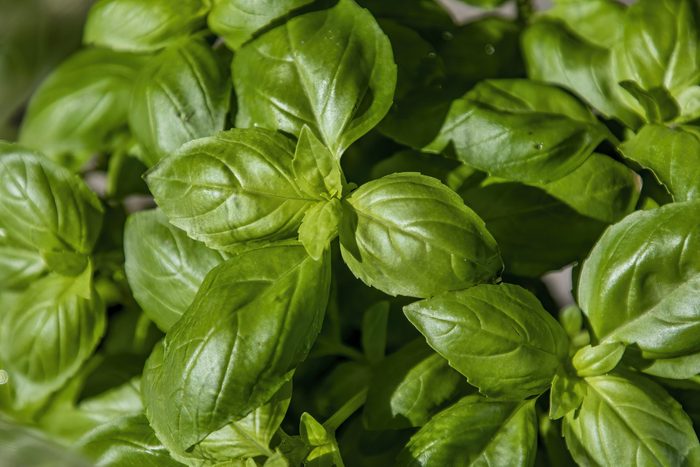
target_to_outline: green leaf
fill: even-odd
[[[311,449],[304,462],[304,466],[315,467],[343,467],[343,462],[341,458],[340,453],[334,434],[329,431],[309,414],[305,412],[302,415],[300,421],[300,434],[302,439]]]
[[[624,20],[626,6],[615,0],[555,0],[553,8],[544,11],[545,17],[557,19],[564,23],[568,29],[587,41],[601,47],[609,48],[615,44],[619,36],[619,26]]]
[[[97,239],[102,222],[103,209],[99,201],[80,178],[47,159],[16,146],[9,145],[0,148],[0,227],[14,245],[41,252],[43,256],[54,253],[77,253],[85,255],[90,253]]]
[[[497,401],[477,395],[471,395],[462,399],[454,405],[439,413],[413,436],[397,461],[398,466],[466,465],[491,465],[528,466],[533,465],[536,451],[537,433],[537,424],[534,401],[516,402]]]
[[[124,247],[126,260],[125,267],[127,277],[134,297],[149,318],[157,324],[161,330],[166,331],[177,321],[191,304],[206,274],[223,260],[224,256],[218,251],[209,249],[203,244],[191,239],[181,230],[168,223],[167,219],[160,210],[138,212],[128,217],[125,230]]]
[[[465,201],[484,221],[488,230],[492,233],[502,253],[506,272],[527,277],[538,277],[549,271],[558,269],[585,256],[605,228],[604,223],[580,215],[563,202],[540,189],[516,183],[495,183],[467,190],[461,193]]]
[[[26,248],[22,245],[16,245],[14,241],[0,235],[0,283],[3,289],[23,289],[31,284],[46,273],[46,266],[42,257],[39,253],[30,249]]]
[[[177,2],[166,0],[99,0],[90,8],[83,39],[85,44],[104,46],[118,50],[137,51],[155,51],[189,35],[204,25],[206,15],[209,9],[209,0],[181,0]]]
[[[588,345],[578,350],[573,358],[573,365],[579,377],[598,376],[611,372],[618,364],[622,358],[625,351],[624,344],[614,342],[595,346]]]
[[[291,397],[292,386],[290,382],[282,386],[280,390],[267,402],[242,419],[229,424],[210,435],[194,447],[191,453],[186,453],[187,457],[202,460],[206,465],[229,461],[233,459],[245,459],[263,456],[271,457],[275,455],[269,446],[287,411]]]
[[[645,126],[635,135],[623,143],[620,148],[625,157],[635,161],[652,171],[656,177],[667,189],[675,201],[683,201],[695,199],[700,197],[700,136],[700,130],[689,126],[668,127],[656,124],[651,124]]]
[[[578,465],[627,465],[633,460],[636,465],[694,465],[697,461],[698,441],[688,417],[677,402],[670,397],[661,387],[647,379],[631,373],[623,375],[609,375],[586,378],[587,392],[580,410],[569,413],[564,420],[563,431],[570,451]]]
[[[679,114],[680,110],[678,104],[665,88],[661,87],[657,87],[647,90],[642,88],[634,81],[626,80],[619,83],[630,95],[636,99],[640,106],[644,109],[647,122],[657,122],[657,123],[674,120]]]
[[[71,378],[92,353],[103,335],[106,324],[105,308],[99,296],[89,284],[91,272],[88,268],[81,278],[69,278],[53,274],[36,281],[21,294],[12,307],[0,314],[0,359],[4,364],[15,389],[14,399],[16,407],[22,408],[41,401]]]
[[[515,400],[542,393],[550,384],[557,370],[568,353],[568,340],[564,330],[544,309],[538,299],[528,291],[518,286],[507,284],[496,285],[482,284],[463,291],[450,292],[406,306],[404,312],[408,318],[426,338],[429,345],[450,362],[451,366],[461,373],[485,395]]]
[[[151,60],[138,76],[129,107],[129,125],[136,138],[146,151],[143,157],[146,164],[152,166],[161,159],[175,152],[182,144],[202,137],[211,136],[224,129],[229,108],[231,88],[230,78],[223,59],[203,40],[192,39],[175,43],[161,52]]]
[[[344,213],[340,232],[341,254],[353,274],[367,284],[391,295],[403,295],[424,298],[444,291],[462,289],[494,278],[500,270],[502,264],[496,243],[484,226],[483,221],[463,204],[459,196],[435,179],[414,173],[402,173],[387,176],[362,185],[344,201]]]
[[[418,30],[427,34],[441,31],[448,30],[454,27],[454,23],[446,10],[439,4],[432,0],[361,0],[357,2],[362,6],[369,9],[376,18],[387,19],[395,21],[412,29]]]
[[[567,93],[555,87],[539,82],[524,80],[490,80],[482,82],[463,97],[454,102],[439,135],[426,149],[433,152],[443,151],[451,142],[459,159],[471,166],[495,176],[517,181],[532,182],[548,182],[562,177],[580,166],[607,135],[607,131],[584,105]]]
[[[34,467],[53,467],[59,465],[78,467],[87,467],[91,465],[86,459],[47,438],[45,434],[35,429],[18,425],[0,416],[0,438],[2,442],[0,446],[0,456],[5,464],[9,466],[22,465],[30,465]]]
[[[295,179],[293,167],[293,144],[281,134],[261,129],[234,129],[186,144],[174,155],[164,159],[147,174],[147,182],[157,202],[172,224],[186,231],[190,237],[203,242],[209,247],[224,250],[233,248],[239,243],[254,240],[278,240],[294,237],[304,214],[317,200],[302,192]]]
[[[549,417],[553,420],[560,419],[572,411],[576,410],[580,407],[587,392],[587,386],[583,380],[575,375],[571,375],[561,367],[555,376],[554,376],[550,390],[550,398]]]
[[[647,90],[659,87],[667,88],[672,95],[676,95],[700,79],[700,48],[696,47],[700,39],[698,31],[700,12],[697,3],[691,0],[640,0],[628,8],[621,28],[621,36],[612,49],[612,69],[617,82],[632,80],[642,88]]]
[[[391,105],[395,86],[396,74],[390,43],[369,12],[359,7],[351,0],[340,0],[337,5],[325,10],[304,14],[267,33],[243,47],[236,53],[233,63],[233,75],[239,106],[236,122],[237,127],[261,126],[298,135],[304,125],[308,125],[338,158],[350,144],[366,133],[382,119]]]
[[[460,0],[464,3],[476,6],[482,8],[486,8],[488,9],[495,8],[506,2],[508,0]]]
[[[527,28],[522,37],[523,50],[526,60],[528,76],[533,79],[547,82],[561,86],[578,95],[605,116],[609,118],[616,118],[632,129],[640,126],[642,122],[641,116],[631,108],[624,95],[624,90],[617,85],[618,81],[612,76],[610,51],[603,47],[599,47],[574,34],[558,21],[542,19]],[[603,34],[613,38],[608,28]]]
[[[463,376],[451,368],[446,360],[426,345],[424,339],[416,339],[387,357],[373,368],[373,377],[370,381],[363,417],[366,426],[371,430],[396,429],[424,426],[430,418],[460,395],[471,390],[466,383]]]
[[[364,353],[370,363],[376,363],[384,359],[387,335],[387,328],[390,305],[389,301],[379,301],[364,311],[362,322],[362,331],[361,340]]]
[[[639,199],[641,180],[635,172],[612,158],[598,153],[593,153],[581,166],[562,178],[538,186],[551,195],[563,201],[581,214],[606,223],[615,223],[634,210]]]
[[[304,246],[311,257],[316,260],[321,258],[324,251],[328,249],[332,240],[338,235],[338,231],[342,215],[342,205],[338,199],[330,199],[332,200],[318,202],[307,211],[299,228],[299,240]]]
[[[310,4],[314,0],[213,0],[213,5],[207,19],[210,29],[222,38],[231,49],[235,50],[253,37],[255,33],[263,29],[276,21],[281,19],[303,6]]]
[[[326,199],[330,197],[341,197],[344,186],[344,180],[342,170],[337,160],[333,155],[313,133],[308,127],[304,126],[301,131],[293,159],[293,168],[296,181],[302,191],[311,197]]]
[[[80,169],[95,152],[107,149],[111,136],[126,127],[128,103],[137,74],[145,59],[140,56],[115,52],[103,49],[87,49],[77,53],[60,65],[40,86],[32,98],[23,121],[20,137],[21,144],[39,149],[52,159],[74,170]]]
[[[700,320],[696,312],[696,297],[700,281],[700,261],[696,258],[700,249],[700,230],[697,221],[700,215],[700,202],[686,202],[667,205],[653,210],[636,212],[607,230],[586,261],[581,271],[578,290],[578,302],[585,313],[595,338],[601,343],[621,342],[625,344],[638,346],[644,357],[651,360],[684,357],[697,354],[697,334],[700,327]],[[688,377],[700,372],[700,366],[696,363],[686,369]]]
[[[149,467],[160,467],[179,466],[183,465],[172,459],[167,451],[159,441],[143,414],[120,417],[112,422],[101,426],[90,432],[78,442],[78,449],[95,462],[95,466],[131,465]]]
[[[144,371],[143,392],[149,420],[161,440],[173,451],[186,450],[226,424],[244,417],[271,398],[290,377],[296,365],[305,358],[320,330],[329,292],[330,268],[328,255],[320,263],[307,256],[302,246],[294,244],[282,244],[251,250],[232,257],[209,272],[191,306],[169,331],[162,347],[156,348]]]

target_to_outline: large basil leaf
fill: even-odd
[[[130,465],[148,467],[174,467],[183,465],[170,457],[168,452],[157,438],[144,414],[120,417],[112,422],[102,425],[91,431],[82,439],[78,443],[77,447],[81,452],[94,461],[96,466]]]
[[[174,155],[162,160],[147,176],[147,181],[156,201],[173,224],[187,232],[189,236],[213,248],[226,249],[250,240],[277,240],[294,236],[306,210],[321,198],[315,199],[301,190],[296,181],[293,167],[294,147],[291,141],[279,133],[261,129],[235,129],[188,143]]]
[[[606,130],[583,104],[562,90],[546,84],[527,80],[489,80],[479,84],[462,98],[454,102],[439,135],[426,149],[435,152],[444,150],[451,141],[459,158],[469,165],[492,175],[523,182],[546,182],[560,178],[577,168],[589,157],[593,150],[607,135]]]
[[[143,51],[153,51],[166,46],[178,39],[186,36],[203,26],[209,7],[209,0],[179,0],[175,2],[168,0],[99,0],[91,7],[84,33],[84,43],[94,44],[120,50]]]
[[[538,277],[545,273],[562,267],[584,257],[604,230],[605,223],[580,215],[562,201],[548,194],[541,189],[516,183],[494,183],[484,186],[465,190],[460,193],[466,202],[484,221],[488,230],[492,233],[502,253],[506,272],[527,277]]]
[[[291,12],[312,2],[312,0],[213,0],[213,5],[208,17],[208,24],[211,30],[223,38],[227,45],[234,50],[238,48],[245,42],[252,38],[255,33]]]
[[[497,401],[477,395],[466,397],[438,414],[413,436],[398,458],[397,465],[402,466],[473,465],[503,465],[524,467],[533,465],[536,450],[537,436],[537,424],[534,401],[518,402]]]
[[[617,81],[633,80],[643,89],[648,90],[658,87],[664,87],[675,95],[691,85],[697,84],[700,79],[700,54],[699,41],[700,11],[697,2],[690,0],[639,0],[628,8],[623,22],[621,36],[613,48],[612,59],[613,72]]]
[[[206,465],[229,461],[233,459],[248,459],[262,456],[271,457],[276,454],[269,446],[285,415],[291,398],[291,381],[283,386],[270,400],[243,418],[228,425],[210,435],[194,447],[191,452],[183,454],[188,458],[200,459]]]
[[[329,292],[330,268],[328,255],[320,262],[312,260],[300,244],[269,246],[239,254],[216,267],[207,275],[191,307],[169,331],[162,346],[157,347],[144,370],[143,394],[149,420],[161,440],[174,452],[186,450],[230,422],[244,417],[270,399],[289,378],[296,365],[305,358],[320,330]]]
[[[341,250],[343,258],[355,276],[367,284],[391,295],[402,295],[425,298],[444,291],[461,289],[495,278],[502,265],[497,245],[479,217],[466,207],[458,195],[435,179],[414,173],[401,173],[387,176],[363,185],[344,200],[344,213],[340,233]]]
[[[620,24],[624,21],[626,6],[615,0],[556,0],[553,7],[543,13],[550,18],[555,18],[565,23],[568,28],[584,39],[600,47],[611,47],[616,43],[620,34]]]
[[[150,210],[131,215],[126,223],[124,245],[126,262],[125,269],[133,295],[148,317],[154,321],[163,331],[167,331],[182,315],[192,302],[206,274],[223,260],[222,254],[188,237],[185,232],[169,224],[166,217],[158,210]]]
[[[0,314],[0,358],[3,362],[15,389],[14,399],[16,407],[21,408],[41,400],[60,387],[73,376],[92,353],[103,335],[106,324],[105,308],[99,296],[90,284],[90,269],[80,277],[74,279],[53,274],[37,281],[24,291],[9,309]]]
[[[418,30],[427,34],[449,30],[454,27],[454,23],[446,10],[439,4],[432,0],[359,0],[357,3],[364,7],[369,9],[376,18],[393,20],[412,29]]]
[[[700,217],[700,202],[672,203],[650,211],[641,211],[630,215],[607,231],[593,250],[581,270],[578,292],[578,302],[586,314],[596,340],[602,343],[617,341],[638,346],[647,359],[667,359],[697,355],[699,350],[697,336],[700,331],[700,318],[697,312],[697,292],[700,287],[700,226],[697,221]],[[677,377],[686,378],[700,372],[698,361],[685,368],[686,375]]]
[[[204,40],[188,40],[179,42],[167,48],[150,61],[140,74],[132,95],[129,110],[129,126],[146,151],[144,158],[148,165],[153,165],[160,159],[176,151],[182,144],[201,137],[210,136],[224,129],[230,102],[231,83],[224,61]]]
[[[95,243],[101,227],[103,209],[98,199],[78,176],[37,154],[31,153],[17,146],[5,145],[0,148],[0,227],[13,243],[41,252],[45,256],[54,253],[71,253],[86,254],[90,253]]]
[[[363,414],[365,425],[372,430],[407,428],[422,426],[449,402],[470,390],[462,375],[451,368],[446,360],[426,345],[423,339],[417,339],[387,357],[372,369],[373,377],[370,381],[369,388]]]
[[[138,71],[143,63],[143,57],[100,49],[87,49],[77,53],[62,64],[43,82],[32,98],[21,128],[20,141],[25,145],[39,149],[50,157],[77,171],[94,152],[105,149],[113,133],[126,126],[129,97]]]
[[[539,186],[551,195],[563,201],[581,214],[608,223],[615,223],[634,210],[639,197],[641,181],[634,171],[610,157],[594,152],[584,163],[572,172],[559,179]]]
[[[620,148],[624,155],[652,171],[660,182],[667,188],[674,200],[679,201],[691,200],[700,197],[700,130],[693,127],[668,127],[657,124],[651,124],[645,126],[634,136],[622,144]]]
[[[586,378],[587,393],[579,410],[570,412],[564,420],[563,430],[569,450],[579,465],[629,465],[631,461],[636,465],[697,465],[700,448],[690,420],[678,403],[674,400],[659,386],[647,379],[631,372],[623,375],[606,375]]]
[[[554,375],[568,353],[568,340],[564,329],[546,312],[537,298],[526,290],[518,286],[507,284],[496,285],[482,284],[463,291],[445,293],[404,307],[406,316],[426,338],[428,344],[449,361],[451,366],[467,377],[470,383],[479,388],[482,393],[491,396],[516,400],[541,393],[549,386]]]
[[[580,96],[605,116],[618,119],[629,127],[636,128],[642,123],[641,115],[630,108],[623,90],[612,75],[610,53],[608,49],[594,45],[574,34],[557,21],[543,19],[535,22],[524,31],[522,38],[523,50],[526,60],[528,75],[531,79],[539,80],[559,85]],[[610,30],[604,32],[610,37]]]
[[[240,49],[233,59],[233,75],[239,106],[236,122],[237,127],[258,126],[281,130],[298,135],[303,125],[309,125],[338,158],[349,145],[376,125],[385,115],[392,103],[396,77],[396,72],[390,43],[369,12],[359,7],[351,0],[340,0],[338,4],[326,10],[304,14],[269,32]]]

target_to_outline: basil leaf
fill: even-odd
[[[493,234],[500,248],[507,272],[528,277],[538,277],[545,273],[562,267],[584,257],[604,230],[606,224],[580,215],[563,202],[540,189],[515,183],[495,183],[467,190],[460,193],[465,201],[484,221],[488,230]]]
[[[686,0],[640,0],[628,8],[623,22],[621,35],[612,50],[612,69],[617,82],[628,80],[635,81],[643,89],[647,90],[658,87],[664,87],[675,95],[689,86],[696,84],[700,78],[700,49],[696,46],[700,40],[698,30],[700,10],[694,1]]]
[[[573,365],[578,375],[582,377],[603,375],[610,372],[615,368],[622,358],[625,351],[625,346],[620,343],[610,343],[594,346],[588,345],[578,350],[572,360]]]
[[[640,194],[641,180],[635,172],[624,165],[605,155],[593,153],[582,165],[567,175],[559,179],[539,186],[549,194],[563,201],[581,214],[606,223],[615,223],[634,210]]]
[[[162,331],[166,331],[179,319],[192,302],[206,274],[225,259],[220,252],[208,248],[203,244],[189,238],[183,231],[172,226],[160,210],[143,211],[128,217],[125,230],[124,246],[126,262],[125,269],[133,295],[148,317],[154,321]]]
[[[688,417],[677,402],[670,397],[661,387],[647,379],[632,373],[625,373],[624,376],[610,375],[586,378],[587,393],[579,410],[569,413],[564,420],[563,430],[569,450],[579,465],[625,465],[633,459],[637,465],[693,465],[698,459],[698,441]]]
[[[582,38],[600,47],[610,48],[617,42],[619,35],[619,25],[624,21],[626,6],[614,0],[555,0],[553,8],[544,11],[546,17],[560,20],[572,31]]]
[[[176,151],[182,144],[201,137],[210,136],[224,129],[230,102],[231,84],[223,59],[203,40],[189,40],[176,43],[161,52],[151,60],[138,76],[129,107],[129,125],[136,138],[146,151],[144,158],[147,165],[151,166],[164,157]]]
[[[137,465],[146,467],[181,466],[180,462],[174,461],[155,435],[146,418],[142,413],[138,415],[121,417],[110,423],[103,425],[92,431],[78,443],[78,449],[84,454],[94,461],[96,466],[127,465]]]
[[[269,32],[241,48],[233,59],[233,75],[239,106],[236,122],[237,127],[259,126],[272,129],[278,129],[298,135],[304,125],[308,125],[338,158],[349,145],[376,125],[384,116],[391,105],[396,78],[390,43],[369,12],[359,7],[351,0],[340,0],[337,5],[326,10],[304,14]]]
[[[14,399],[16,408],[23,408],[44,400],[47,396],[61,387],[73,376],[92,353],[103,335],[106,324],[105,308],[99,296],[90,284],[91,271],[87,270],[80,278],[69,278],[53,274],[39,280],[27,288],[9,309],[0,314],[0,359],[4,364],[15,389]]]
[[[271,398],[290,377],[296,365],[305,358],[320,330],[329,291],[330,271],[328,255],[320,263],[308,257],[300,244],[270,246],[241,253],[220,264],[207,275],[193,303],[183,316],[169,331],[162,346],[155,350],[144,371],[143,394],[149,420],[161,440],[173,451],[186,450],[226,424],[244,417]],[[162,397],[164,391],[171,395],[167,400]]]
[[[329,431],[309,414],[305,412],[301,416],[299,429],[301,437],[305,444],[311,448],[304,461],[304,466],[321,467],[327,467],[340,466],[344,465],[340,453],[334,434]]]
[[[129,96],[138,71],[143,64],[144,58],[136,55],[124,54],[102,49],[87,49],[77,53],[60,65],[40,86],[32,98],[22,125],[20,139],[22,144],[39,149],[54,160],[74,170],[80,169],[95,152],[106,149],[113,134],[126,127]]]
[[[549,417],[553,420],[559,419],[571,412],[576,410],[580,407],[587,392],[587,386],[582,378],[571,374],[563,368],[560,368],[556,375],[554,376],[550,390],[550,398]]]
[[[269,446],[287,411],[291,397],[291,382],[284,385],[270,400],[243,418],[226,426],[210,435],[194,447],[191,454],[194,458],[202,459],[207,463],[225,462],[234,459],[246,459],[261,456],[273,457],[275,454]]]
[[[362,6],[370,10],[373,15],[378,18],[392,20],[410,28],[418,30],[427,34],[436,31],[440,32],[451,29],[455,26],[453,21],[443,6],[431,0],[361,0],[357,2]]]
[[[381,301],[376,303],[365,311],[362,318],[361,337],[362,348],[366,357],[370,364],[374,364],[384,359],[385,353],[388,321],[390,309],[390,303],[387,301]]]
[[[302,130],[297,144],[292,165],[296,181],[302,191],[311,197],[325,199],[332,197],[340,197],[343,191],[344,181],[342,170],[337,160],[329,150],[316,137],[306,125]]]
[[[647,122],[662,122],[674,120],[679,115],[680,111],[679,105],[666,89],[662,87],[655,87],[648,90],[641,88],[638,83],[628,80],[619,82],[620,86],[628,92],[639,104],[644,110]]]
[[[459,159],[471,166],[495,176],[526,182],[547,182],[564,176],[582,164],[602,140],[607,137],[607,131],[584,105],[562,90],[545,84],[526,80],[491,80],[482,82],[463,97],[454,102],[439,135],[426,149],[433,152],[443,151],[451,141]]]
[[[611,52],[605,48],[593,45],[570,31],[559,22],[543,19],[535,22],[524,31],[522,38],[523,51],[526,61],[528,76],[532,79],[559,85],[578,95],[605,116],[609,118],[616,118],[629,127],[636,128],[642,124],[641,116],[631,108],[611,70]],[[616,36],[606,29],[605,35],[609,37]]]
[[[522,402],[497,401],[476,395],[466,397],[438,414],[413,436],[397,460],[398,466],[459,465],[494,465],[527,466],[533,465],[535,456],[537,437],[537,422],[533,400]]]
[[[497,275],[502,265],[497,246],[480,218],[464,205],[459,196],[435,179],[412,173],[401,173],[387,176],[363,185],[344,200],[344,211],[340,234],[341,253],[344,260],[354,275],[367,284],[391,295],[403,295],[423,298],[445,291],[465,288],[491,279]]]
[[[667,188],[674,200],[679,201],[691,200],[700,197],[700,164],[693,161],[700,152],[700,131],[693,127],[668,127],[656,124],[646,125],[634,136],[623,143],[620,148],[625,157],[635,161],[652,171],[658,180]]]
[[[208,17],[208,24],[211,30],[223,38],[226,43],[231,49],[236,50],[256,33],[276,21],[283,18],[295,10],[311,3],[314,0],[213,0],[213,5]]]
[[[416,339],[387,357],[373,368],[373,376],[370,380],[369,388],[363,414],[363,419],[366,427],[373,430],[395,429],[424,426],[430,418],[460,395],[470,391],[470,387],[465,382],[463,376],[451,368],[446,360],[426,345],[424,339]]]
[[[188,143],[172,156],[164,159],[147,174],[147,182],[157,202],[172,224],[186,231],[190,237],[203,242],[212,248],[229,249],[239,243],[254,240],[276,240],[294,237],[306,210],[317,201],[303,192],[296,182],[293,167],[293,145],[286,137],[268,130],[258,129],[235,129]]]
[[[209,8],[209,2],[205,0],[183,0],[176,2],[165,0],[98,0],[90,9],[84,33],[84,43],[108,47],[118,50],[137,51],[154,51],[170,44],[177,40],[190,34],[204,25],[204,20]]]
[[[329,247],[330,243],[338,234],[338,230],[342,215],[342,205],[338,199],[334,199],[324,202],[319,202],[314,205],[307,211],[299,228],[299,240],[304,246],[309,254],[313,259],[318,260],[322,257],[324,251]]]
[[[696,336],[700,322],[696,312],[695,301],[700,275],[695,256],[700,249],[700,232],[696,220],[700,214],[700,202],[686,202],[667,205],[653,210],[636,212],[607,230],[586,261],[581,271],[578,290],[578,302],[585,313],[595,338],[601,343],[620,342],[629,345],[636,344],[644,357],[651,360],[684,357],[698,354]],[[688,377],[700,372],[697,363],[686,370]]]
[[[25,150],[18,146],[7,145],[0,148],[0,227],[14,244],[44,253],[61,252],[76,253],[85,255],[90,253],[97,239],[102,222],[103,209],[99,201],[80,178],[74,175],[68,170],[39,155]]]
[[[87,460],[57,443],[47,438],[45,434],[35,429],[19,425],[0,416],[0,437],[3,441],[0,445],[0,455],[7,466],[20,465],[30,465],[34,467],[52,467],[58,465],[69,465],[75,467],[87,467],[91,465]]]
[[[408,318],[426,338],[429,345],[450,362],[451,366],[461,373],[485,395],[515,400],[542,393],[550,384],[554,375],[568,353],[568,340],[564,330],[544,309],[538,299],[528,291],[518,286],[507,284],[496,285],[482,284],[463,291],[450,292],[406,306],[404,312]]]
[[[482,8],[495,8],[506,2],[506,0],[460,0],[464,3],[476,6]]]
[[[0,237],[0,283],[4,289],[23,289],[31,284],[43,275],[46,271],[46,266],[44,260],[38,252],[23,247],[8,239]]]

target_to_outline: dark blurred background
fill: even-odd
[[[0,0],[0,139],[14,140],[22,115],[24,105],[35,87],[52,68],[80,45],[83,21],[91,0]]]

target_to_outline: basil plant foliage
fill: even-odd
[[[517,1],[517,18],[499,16],[499,0],[465,1],[485,10],[476,20],[457,26],[441,5],[430,0],[96,0],[88,13],[82,49],[58,66],[38,88],[27,106],[17,142],[0,142],[0,465],[200,466],[699,466],[700,450],[695,424],[700,422],[700,3],[695,0],[639,0],[628,6],[613,0],[555,0],[549,9],[535,12],[528,1]],[[573,264],[573,305],[554,301],[542,276]]]

